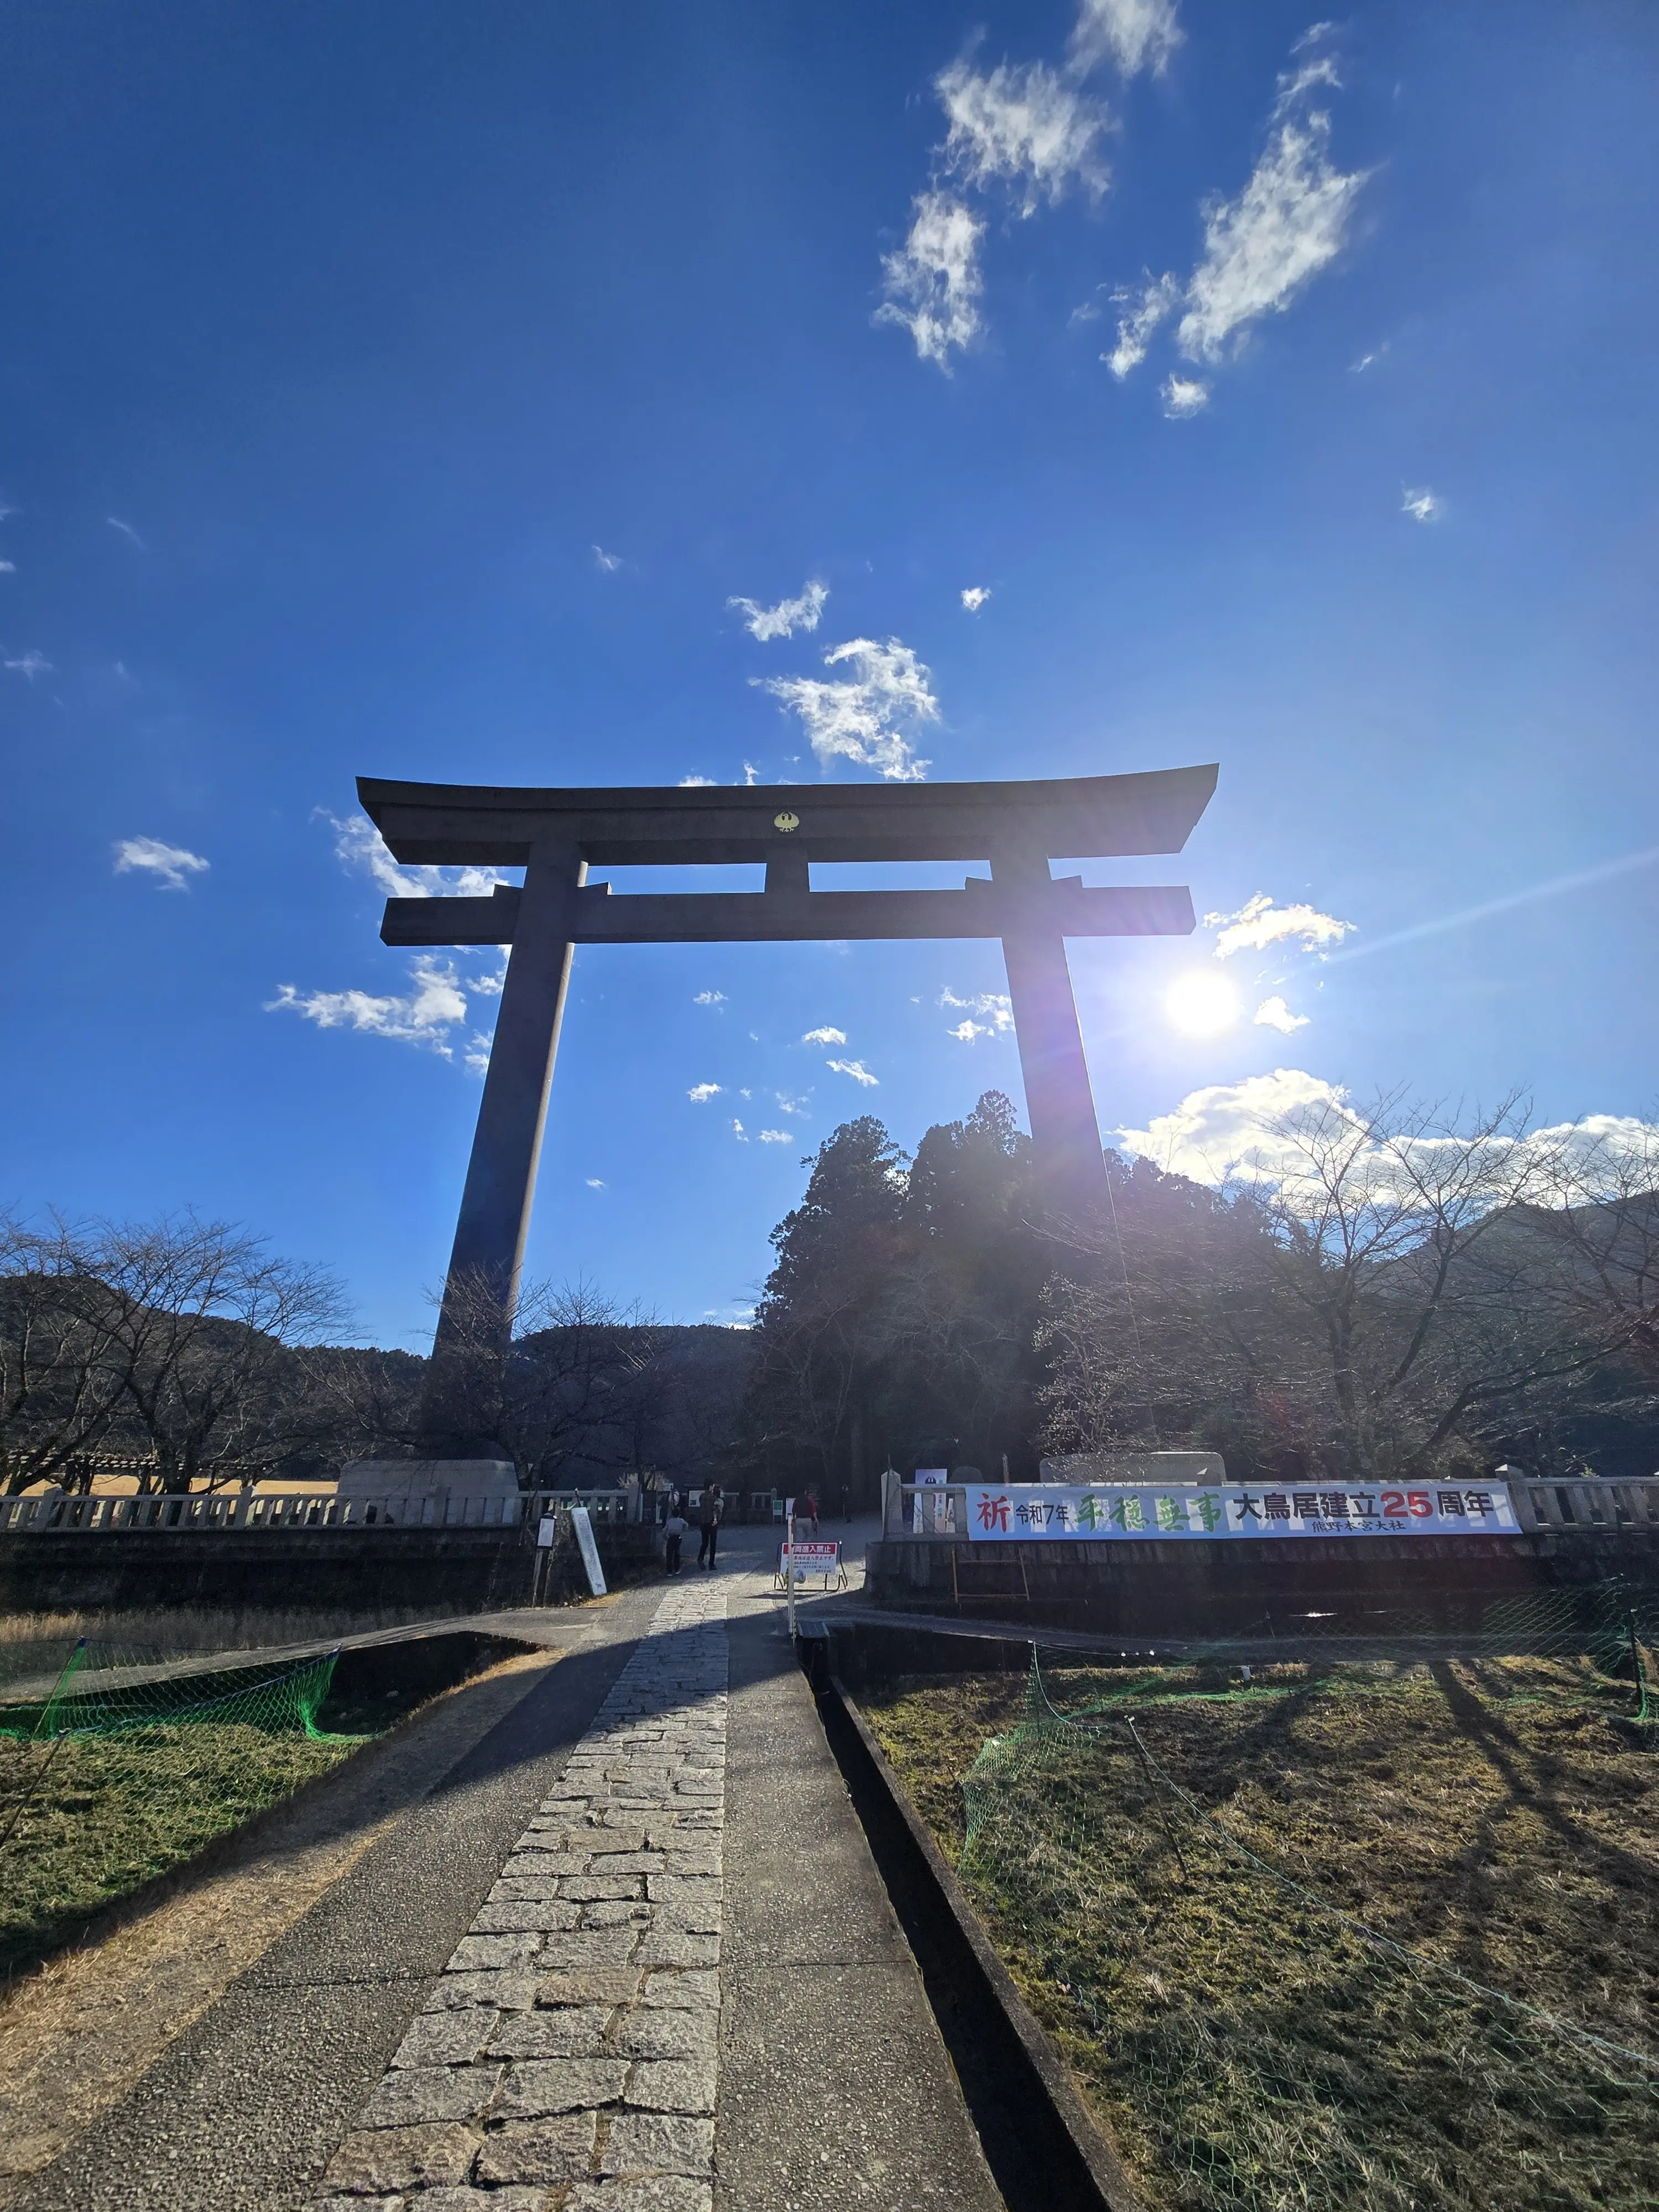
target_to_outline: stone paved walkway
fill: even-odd
[[[725,1588],[691,1571],[664,1599],[646,1636],[524,1835],[325,2176],[316,2212],[709,2212],[717,2063],[728,1662]]]

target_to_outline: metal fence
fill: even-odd
[[[236,1492],[136,1497],[37,1495],[0,1498],[0,1534],[99,1534],[121,1530],[209,1533],[234,1530],[358,1530],[374,1528],[517,1528],[579,1505],[586,1506],[595,1525],[620,1525],[629,1519],[633,1494],[626,1491],[574,1489],[489,1497],[448,1494],[380,1498],[340,1497],[333,1489],[269,1494]]]

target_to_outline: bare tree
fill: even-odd
[[[452,1281],[446,1291],[441,1434],[431,1427],[434,1395],[429,1390],[421,1441],[428,1449],[495,1449],[512,1460],[524,1487],[554,1486],[574,1460],[616,1468],[635,1464],[650,1414],[653,1364],[664,1337],[655,1318],[637,1306],[623,1307],[584,1280],[570,1286],[532,1282],[520,1286],[511,1341],[501,1342],[499,1296],[491,1282]]]
[[[1514,1097],[1464,1122],[1385,1097],[1367,1110],[1326,1102],[1268,1123],[1230,1188],[1202,1206],[1195,1242],[1152,1210],[1128,1240],[1097,1235],[1092,1279],[1058,1289],[1047,1337],[1057,1364],[1048,1397],[1053,1442],[1170,1441],[1146,1434],[1148,1410],[1163,1403],[1190,1434],[1199,1406],[1243,1407],[1258,1437],[1334,1473],[1367,1480],[1429,1469],[1473,1442],[1528,1392],[1583,1372],[1606,1353],[1607,1333],[1551,1325],[1559,1270],[1548,1240],[1516,1232],[1551,1197],[1558,1151],[1530,1133],[1522,1103]]]
[[[0,1487],[13,1494],[43,1479],[71,1489],[82,1481],[85,1457],[104,1443],[121,1408],[124,1364],[83,1296],[88,1255],[67,1224],[54,1219],[44,1231],[12,1219],[0,1220]]]

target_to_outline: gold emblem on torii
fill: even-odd
[[[781,832],[790,833],[799,828],[800,817],[795,813],[785,811],[775,816],[773,826]]]

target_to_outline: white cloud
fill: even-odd
[[[1161,74],[1173,50],[1182,41],[1173,0],[1080,0],[1078,21],[1068,43],[1073,68],[1084,73],[1109,57],[1125,78],[1132,77],[1144,68]]]
[[[876,1086],[880,1079],[866,1068],[860,1060],[848,1060],[831,1059],[825,1063],[833,1071],[848,1076],[861,1085]]]
[[[1324,1141],[1352,1142],[1354,1186],[1382,1204],[1413,1204],[1419,1185],[1455,1164],[1460,1183],[1468,1189],[1470,1160],[1462,1141],[1426,1123],[1399,1127],[1383,1141],[1367,1141],[1365,1116],[1355,1110],[1344,1090],[1304,1071],[1279,1068],[1271,1073],[1191,1091],[1170,1114],[1152,1118],[1147,1129],[1119,1132],[1125,1149],[1151,1158],[1166,1170],[1213,1186],[1230,1180],[1270,1182],[1316,1210],[1328,1201],[1328,1188],[1312,1168],[1305,1133],[1310,1128]],[[1633,1165],[1645,1176],[1659,1148],[1659,1128],[1629,1116],[1592,1115],[1578,1121],[1527,1131],[1516,1126],[1494,1135],[1486,1157],[1501,1171],[1490,1194],[1499,1199],[1516,1171],[1540,1170],[1541,1203],[1558,1202],[1602,1171],[1614,1182]],[[1579,1181],[1558,1174],[1563,1164],[1575,1170]]]
[[[1201,380],[1184,379],[1172,373],[1159,389],[1164,412],[1167,418],[1173,420],[1188,420],[1208,404],[1209,388]]]
[[[15,573],[15,563],[9,560],[0,560],[0,573]]]
[[[1291,52],[1308,57],[1291,71],[1279,75],[1278,90],[1273,112],[1276,118],[1290,112],[1302,99],[1316,88],[1341,89],[1341,82],[1334,57],[1320,50],[1334,28],[1329,22],[1317,22],[1294,42]]]
[[[809,580],[799,598],[783,599],[768,609],[751,599],[739,596],[729,597],[726,605],[744,613],[745,627],[752,636],[761,641],[793,635],[797,629],[807,631],[816,630],[830,591],[821,580]]]
[[[983,75],[959,59],[938,76],[934,86],[949,122],[942,160],[969,187],[982,190],[1004,182],[1018,196],[1022,216],[1032,216],[1041,203],[1059,204],[1074,182],[1097,201],[1109,187],[1109,172],[1099,157],[1099,142],[1111,120],[1103,107],[1043,63],[1002,64]]]
[[[3,665],[6,669],[22,674],[32,685],[40,674],[50,672],[54,665],[38,651],[31,649],[19,655],[4,659]]]
[[[806,1100],[781,1091],[774,1094],[780,1111],[787,1115],[807,1116],[810,1109]],[[846,1042],[838,1033],[833,1033],[838,1042]]]
[[[693,1003],[701,1006],[715,1006],[726,1003],[726,994],[714,989],[706,989],[695,995]]]
[[[884,301],[872,319],[877,325],[893,324],[909,331],[919,357],[934,362],[947,374],[951,373],[951,353],[966,348],[981,331],[978,302],[984,288],[977,256],[986,225],[963,203],[950,193],[929,189],[913,202],[913,222],[903,246],[883,258]]]
[[[1420,523],[1431,523],[1443,519],[1445,510],[1444,501],[1426,488],[1408,489],[1402,490],[1401,511]]]
[[[136,529],[127,522],[113,515],[107,515],[106,520],[108,526],[128,538],[139,550],[148,551],[146,544]]]
[[[1272,945],[1294,941],[1305,951],[1320,951],[1325,945],[1339,944],[1356,926],[1322,913],[1302,902],[1283,908],[1275,908],[1271,896],[1257,894],[1235,914],[1208,914],[1204,918],[1204,927],[1219,931],[1214,957],[1223,960],[1243,951],[1261,951]]]
[[[741,1121],[734,1118],[731,1125],[733,1134],[738,1141],[746,1142],[750,1140]]]
[[[965,1043],[971,1043],[976,1037],[994,1033],[988,1026],[975,1023],[970,1018],[965,1018],[963,1022],[946,1032],[951,1037]]]
[[[788,1143],[792,1141],[791,1132],[781,1129],[762,1129],[758,1133],[760,1141],[764,1144]]]
[[[1179,303],[1182,288],[1172,272],[1154,279],[1148,275],[1141,288],[1124,288],[1113,292],[1114,301],[1127,309],[1118,320],[1116,344],[1111,352],[1100,356],[1120,381],[1145,359],[1152,335]]]
[[[148,836],[117,841],[113,872],[149,872],[157,878],[157,888],[184,892],[188,887],[187,877],[209,870],[210,861],[185,848],[175,848]]]
[[[596,566],[601,573],[614,574],[623,566],[623,557],[608,552],[597,543],[591,546]]]
[[[838,1028],[823,1025],[804,1033],[800,1042],[806,1044],[819,1045],[835,1044],[844,1045],[848,1042],[846,1033]]]
[[[266,1006],[265,1011],[292,1010],[325,1030],[340,1028],[415,1044],[451,1058],[450,1030],[467,1018],[467,998],[452,963],[424,953],[410,964],[414,988],[406,995],[375,995],[357,989],[302,994],[286,983]],[[484,1041],[475,1039],[469,1066],[478,1061],[477,1046]]]
[[[746,759],[744,763],[744,781],[745,787],[753,787],[758,781],[758,770],[756,765]]]
[[[1299,1109],[1340,1107],[1344,1095],[1340,1089],[1304,1071],[1280,1069],[1231,1084],[1206,1086],[1188,1094],[1169,1115],[1153,1117],[1145,1130],[1124,1129],[1119,1133],[1126,1150],[1150,1158],[1161,1168],[1204,1183],[1217,1184],[1238,1173],[1271,1175],[1274,1156],[1268,1134],[1274,1122]]]
[[[715,780],[701,775],[687,775],[679,780],[678,787],[684,788],[703,787],[714,787]]]
[[[360,813],[343,819],[321,808],[315,811],[335,831],[335,854],[347,870],[367,873],[387,896],[426,897],[449,895],[486,897],[504,878],[497,869],[481,867],[450,867],[423,864],[403,866],[395,861],[370,818]]]
[[[693,1103],[703,1103],[720,1092],[723,1086],[717,1083],[710,1081],[701,1083],[688,1089],[687,1097]]]
[[[827,668],[850,663],[856,673],[839,682],[805,678],[750,679],[799,716],[817,757],[823,764],[838,757],[877,768],[884,779],[898,781],[922,781],[928,762],[916,756],[909,734],[921,723],[939,720],[939,702],[930,689],[931,672],[913,651],[894,638],[884,644],[857,638],[828,650],[823,657]]]
[[[603,1190],[608,1188],[607,1182],[603,1179],[593,1177],[588,1177],[585,1179],[587,1188],[598,1190]]]
[[[1012,1032],[1014,1027],[1011,996],[987,992],[962,998],[947,987],[939,994],[939,1006],[986,1018],[987,1026],[982,1027],[970,1020],[948,1033],[969,1042],[973,1035]]]
[[[1329,117],[1314,112],[1303,120],[1282,120],[1240,196],[1233,201],[1214,201],[1206,210],[1206,252],[1190,283],[1177,337],[1189,359],[1222,360],[1231,341],[1266,313],[1284,311],[1310,279],[1334,259],[1346,241],[1348,222],[1366,173],[1340,173],[1329,161]]]
[[[482,1033],[474,1033],[465,1057],[465,1064],[468,1071],[482,1078],[487,1074],[489,1062],[491,1039]]]
[[[1310,1023],[1310,1017],[1293,1015],[1290,1011],[1283,996],[1275,994],[1267,998],[1258,1006],[1253,1018],[1255,1025],[1271,1027],[1284,1034],[1290,1034]]]
[[[992,596],[991,588],[983,585],[963,588],[960,593],[961,605],[969,611],[975,613],[981,610]]]

